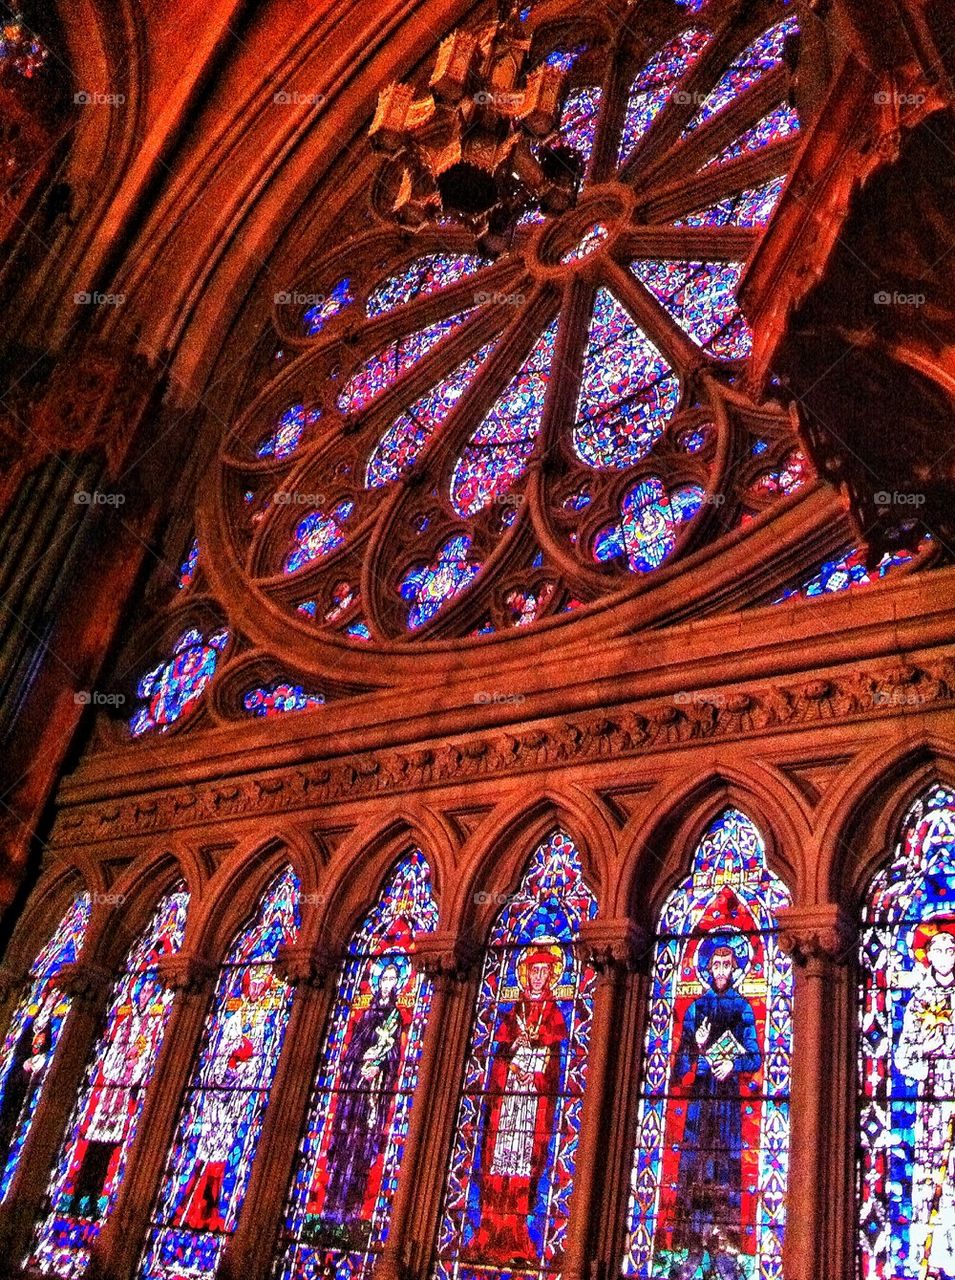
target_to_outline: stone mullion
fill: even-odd
[[[455,989],[461,985],[464,963],[454,940],[443,934],[424,934],[417,937],[412,958],[415,967],[433,982],[433,994],[423,1041],[418,1076],[390,1219],[388,1235],[374,1272],[374,1280],[399,1280],[405,1272],[405,1264],[416,1194],[420,1184],[419,1167],[426,1158],[428,1149],[426,1143],[434,1114],[433,1099],[441,1090],[443,1059]]]
[[[0,1218],[0,1251],[3,1267],[12,1273],[17,1271],[27,1252],[47,1189],[54,1160],[83,1079],[96,1034],[100,1025],[110,977],[104,970],[81,961],[63,966],[54,979],[58,987],[71,997],[71,1006],[57,1044],[53,1060],[41,1088],[41,1093]]]
[[[112,1212],[93,1247],[86,1280],[129,1280],[135,1273],[180,1113],[182,1098],[204,1033],[214,988],[215,968],[198,958],[179,953],[160,963],[159,974],[164,983],[177,993],[127,1161],[127,1170]]]
[[[431,1091],[417,1099],[418,1110],[428,1116],[428,1142],[422,1142],[404,1228],[404,1254],[399,1264],[403,1280],[423,1280],[430,1270],[434,1255],[447,1174],[459,1105],[461,1084],[470,1041],[480,977],[477,967],[456,981],[448,979],[444,1002],[442,1037],[435,1054]]]
[[[583,1280],[591,1274],[592,1247],[601,1198],[598,1193],[606,1171],[606,1155],[609,1126],[607,1100],[613,1078],[622,998],[627,974],[632,968],[637,954],[642,949],[638,932],[630,921],[597,921],[585,923],[581,928],[581,942],[597,972],[597,978],[586,1082],[562,1275],[565,1280]]]
[[[265,1280],[280,1244],[277,1239],[315,1081],[328,1017],[338,987],[328,979],[340,970],[340,963],[330,956],[289,947],[280,953],[277,966],[283,977],[296,987],[284,1044],[272,1086],[248,1186],[236,1228],[226,1246],[217,1274],[223,1280]]]
[[[844,1197],[847,1152],[852,1151],[851,1108],[834,1083],[848,1084],[852,1074],[845,1059],[849,1040],[845,1020],[849,1005],[844,961],[852,946],[852,928],[838,905],[826,904],[782,909],[779,913],[780,943],[794,958],[793,1044],[791,1090],[790,1152],[783,1265],[785,1280],[850,1280],[844,1257],[834,1258],[827,1253],[827,1224],[838,1232],[839,1219],[851,1218],[851,1202],[839,1203]],[[830,1161],[838,1155],[836,1172]]]

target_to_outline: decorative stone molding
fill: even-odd
[[[167,790],[155,794],[60,810],[50,839],[53,846],[97,844],[147,833],[196,826],[246,814],[259,816],[311,807],[326,802],[414,790],[424,786],[608,758],[624,759],[669,746],[740,738],[759,733],[955,705],[955,658],[918,665],[904,660],[867,669],[851,668],[814,679],[722,693],[702,691],[691,700],[659,699],[641,706],[563,718],[435,745],[426,751],[419,745],[309,764]]]
[[[194,953],[180,952],[173,955],[161,957],[157,966],[157,971],[160,981],[169,990],[197,995],[211,986],[217,971],[216,965]]]
[[[471,971],[482,949],[475,943],[451,932],[419,933],[415,937],[415,949],[411,955],[412,964],[417,971],[435,982],[459,982],[464,980]]]
[[[846,961],[854,948],[856,939],[856,924],[839,904],[824,903],[807,906],[783,908],[777,913],[780,929],[780,946],[793,957],[797,964],[804,966],[812,962],[835,963],[840,964]]]
[[[612,980],[636,969],[649,950],[652,940],[648,932],[628,918],[607,920],[601,919],[582,922],[580,929],[580,940],[585,950],[590,964],[596,969],[602,980]]]
[[[279,949],[274,965],[275,971],[284,981],[293,986],[303,985],[317,988],[323,986],[330,977],[337,972],[341,959],[325,949],[285,944]]]
[[[78,1002],[95,1005],[110,985],[113,976],[106,968],[84,961],[77,961],[63,965],[53,976],[52,981],[55,987]]]

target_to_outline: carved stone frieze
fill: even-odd
[[[265,772],[260,776],[170,788],[147,799],[140,797],[60,810],[50,841],[55,846],[91,844],[158,831],[199,826],[231,817],[295,810],[322,803],[524,771],[610,757],[620,759],[668,746],[691,745],[708,740],[741,738],[751,734],[955,704],[955,657],[918,664],[901,660],[866,670],[852,669],[813,679],[718,694],[657,700],[643,707],[558,719],[521,729],[499,731],[425,750],[419,745]]]
[[[838,904],[824,903],[779,909],[778,916],[780,931],[780,945],[800,965],[843,963],[852,951],[856,938],[856,925],[846,911]]]
[[[65,964],[53,975],[52,982],[56,988],[80,1003],[96,1004],[108,988],[113,975],[103,967],[82,960]]]
[[[216,966],[204,958],[190,952],[179,952],[174,954],[161,957],[157,966],[157,971],[160,981],[169,990],[194,994],[200,993],[210,987],[216,974]]]
[[[322,948],[286,944],[280,948],[273,967],[284,981],[294,986],[299,985],[317,987],[323,986],[327,979],[337,971],[340,961],[333,953]]]

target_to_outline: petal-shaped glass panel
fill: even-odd
[[[300,444],[306,428],[321,417],[320,410],[313,408],[308,410],[301,404],[293,404],[283,412],[272,432],[262,439],[256,449],[256,457],[261,458],[271,457],[280,460],[294,453]]]
[[[460,327],[474,308],[438,321],[424,328],[403,336],[368,358],[352,376],[338,395],[336,403],[342,413],[357,413],[386,390],[442,340]]]
[[[415,568],[405,576],[399,588],[401,596],[411,602],[407,622],[409,630],[415,630],[434,617],[447,602],[466,588],[480,570],[480,565],[471,562],[471,539],[466,535],[460,534],[449,539],[440,550],[435,560],[428,564]]]
[[[631,269],[640,281],[650,290],[671,316],[695,343],[712,356],[725,359],[745,358],[751,350],[751,334],[740,312],[736,299],[736,292],[744,264],[736,262],[696,262],[649,260],[637,260],[631,263]]]
[[[687,521],[698,511],[704,497],[704,491],[697,485],[685,485],[670,492],[657,477],[648,477],[627,492],[621,503],[621,521],[598,534],[594,544],[594,558],[598,561],[610,561],[625,556],[631,572],[649,572],[658,567],[671,553],[676,545],[678,526]]]
[[[522,474],[535,447],[540,428],[546,391],[549,379],[557,328],[556,319],[538,339],[529,356],[474,433],[456,464],[451,483],[451,503],[460,516],[472,516],[501,494],[506,493]]]
[[[349,500],[341,501],[327,516],[319,508],[305,516],[295,529],[292,548],[284,562],[283,571],[288,574],[295,572],[308,564],[327,556],[344,544],[345,534],[341,526],[352,514],[355,504]]]
[[[656,116],[673,97],[676,87],[699,58],[710,39],[709,33],[702,29],[690,28],[679,35],[654,54],[632,83],[621,134],[618,163],[624,163],[647,132]]]
[[[779,199],[785,182],[784,176],[769,180],[760,186],[739,191],[718,202],[695,211],[675,221],[674,226],[731,226],[750,227],[763,226],[768,222]]]
[[[701,168],[706,169],[723,164],[742,155],[752,153],[773,142],[780,141],[798,132],[800,128],[800,120],[795,110],[786,103],[781,103],[728,145]]]
[[[351,291],[351,279],[346,277],[339,280],[327,295],[318,299],[303,312],[302,325],[307,336],[314,336],[321,332],[325,325],[354,301]]]
[[[762,33],[736,57],[721,77],[698,111],[688,123],[683,133],[685,137],[727,106],[736,98],[749,89],[769,72],[782,63],[784,46],[787,36],[798,34],[798,20],[793,14]]]
[[[421,451],[450,413],[496,345],[491,341],[456,367],[453,371],[396,418],[384,433],[369,459],[365,482],[367,488],[379,487],[392,481],[413,466]]]
[[[584,358],[574,435],[574,449],[582,461],[595,468],[623,468],[632,465],[650,451],[679,402],[679,380],[665,359],[616,298],[603,287],[596,294]]]
[[[429,254],[416,259],[402,270],[383,281],[369,295],[366,306],[367,315],[371,318],[382,316],[420,296],[426,296],[451,285],[489,265],[490,260],[474,254]]]
[[[585,168],[589,163],[593,151],[602,97],[600,86],[595,85],[577,87],[568,94],[564,104],[559,129],[561,140],[564,144],[574,149],[581,157]]]

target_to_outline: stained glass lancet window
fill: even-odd
[[[700,1280],[733,1276],[734,1280],[782,1280],[781,1258],[788,1154],[792,994],[792,961],[779,947],[775,913],[790,901],[784,885],[766,865],[764,842],[755,825],[741,812],[728,808],[712,822],[696,850],[690,875],[670,894],[661,912],[656,943],[623,1275],[644,1280]]]
[[[291,987],[277,974],[274,964],[280,947],[295,940],[299,924],[299,886],[294,872],[288,867],[275,878],[263,896],[255,919],[240,931],[222,967],[215,992],[212,1015],[186,1093],[173,1145],[152,1214],[148,1239],[139,1271],[140,1280],[172,1280],[214,1273],[228,1236],[233,1232],[246,1191],[268,1097],[285,1034],[291,1003]]]
[[[182,883],[163,897],[146,929],[129,952],[122,972],[113,987],[103,1030],[95,1046],[85,1080],[48,1191],[49,1208],[38,1228],[28,1265],[44,1273],[71,1278],[83,1274],[89,1261],[89,1250],[114,1205],[175,996],[161,984],[156,968],[160,958],[180,950],[189,897]]]
[[[582,958],[577,941],[581,922],[596,915],[596,902],[583,877],[578,851],[566,833],[556,832],[534,852],[519,887],[495,921],[486,951],[440,1228],[436,1277],[475,1280],[481,1277],[554,1277],[559,1275],[577,1147],[591,1025],[595,974]]]
[[[57,976],[64,965],[75,962],[82,947],[91,912],[91,897],[84,893],[75,897],[53,935],[37,956],[30,969],[25,992],[15,1010],[0,1053],[0,1202],[7,1195],[49,1071],[73,999],[57,986]]]
[[[352,937],[340,978],[283,1229],[284,1242],[275,1275],[283,1280],[308,1280],[321,1275],[367,1276],[388,1232],[391,1207],[408,1126],[433,984],[411,966],[415,934],[433,931],[438,921],[428,865],[422,853],[416,849],[405,856],[391,874],[376,903]]]
[[[902,834],[889,862],[876,876],[868,890],[860,945],[861,1019],[859,1050],[859,1275],[864,1280],[950,1280],[955,1276],[955,999],[955,789],[936,784],[912,805],[902,824]]]

